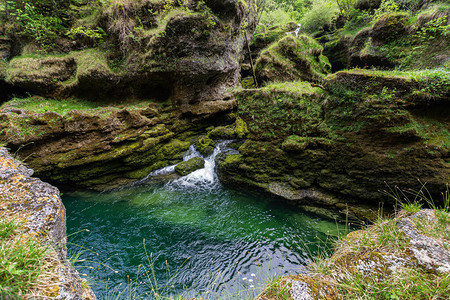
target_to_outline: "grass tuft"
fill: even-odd
[[[19,232],[19,224],[13,221],[0,221],[0,292],[1,290],[0,298],[5,297],[9,299],[21,298],[32,290],[38,281],[38,277],[44,272],[44,266],[47,264],[45,259],[48,253],[49,248],[44,246],[35,238]]]

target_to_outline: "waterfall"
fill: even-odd
[[[218,142],[212,154],[206,157],[204,157],[201,153],[197,151],[195,145],[191,145],[189,149],[182,158],[186,161],[194,157],[200,157],[204,158],[205,162],[204,168],[195,171],[185,176],[171,180],[164,185],[169,189],[188,188],[207,190],[214,189],[220,185],[217,175],[215,172],[215,159],[217,155],[227,149],[227,146],[233,141],[229,140]],[[167,175],[175,172],[175,165],[171,165],[151,172],[148,176],[139,182],[144,182],[152,177]]]
[[[215,172],[215,159],[217,155],[226,149],[228,145],[232,141],[224,141],[217,144],[215,148],[213,153],[209,156],[205,158],[205,164],[204,168],[195,171],[185,176],[169,181],[166,185],[167,188],[192,188],[204,190],[209,190],[215,188],[220,185],[217,175]],[[203,157],[200,153],[196,150],[194,146],[190,146],[194,148],[190,149],[185,156],[184,160],[186,160],[196,156]]]

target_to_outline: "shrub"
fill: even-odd
[[[316,31],[326,25],[331,23],[332,19],[338,14],[338,8],[336,2],[327,0],[320,0],[313,2],[311,9],[305,14],[301,20],[302,28],[306,31],[311,33]]]

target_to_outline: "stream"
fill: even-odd
[[[181,295],[186,298],[202,295],[210,299],[247,299],[256,296],[268,281],[276,276],[302,273],[309,259],[325,249],[339,232],[343,233],[345,229],[343,225],[307,214],[294,207],[273,199],[227,188],[221,185],[214,171],[214,157],[225,148],[227,143],[223,142],[218,145],[212,155],[206,158],[205,168],[165,183],[152,183],[147,178],[139,184],[119,190],[101,193],[78,191],[62,195],[67,215],[68,252],[81,276],[90,279],[90,283],[98,299],[125,299],[132,298],[153,299],[155,294],[164,296]],[[173,172],[173,165],[149,174],[149,178]],[[183,159],[201,155],[192,147]]]

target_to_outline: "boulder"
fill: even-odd
[[[200,136],[197,141],[196,143],[196,147],[199,152],[205,157],[211,155],[214,151],[215,146],[215,142],[211,139],[206,136]]]
[[[184,161],[176,165],[175,170],[176,172],[182,176],[188,175],[189,174],[199,169],[205,168],[204,167],[205,163],[204,159],[203,159],[199,157],[194,157],[186,161]]]

